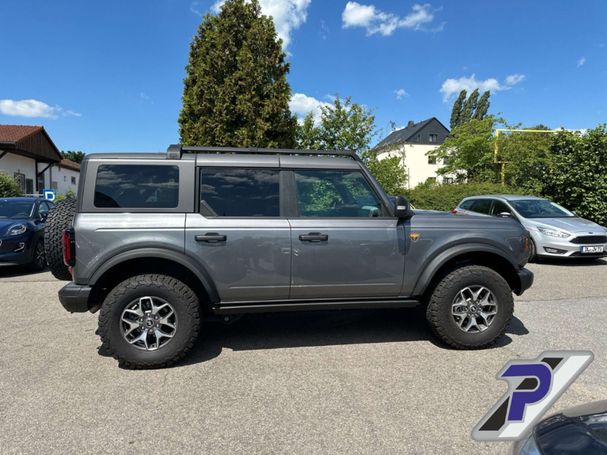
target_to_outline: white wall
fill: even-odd
[[[408,188],[412,189],[419,184],[424,182],[429,178],[436,178],[438,182],[443,182],[445,177],[438,177],[437,172],[441,165],[441,161],[437,159],[437,164],[429,164],[427,153],[439,147],[437,145],[415,144],[403,144],[399,147],[388,152],[380,153],[378,159],[382,159],[394,156],[399,156],[403,157],[403,161],[407,172]]]
[[[51,187],[55,189],[57,194],[65,194],[70,190],[76,193],[79,181],[79,172],[74,170],[62,167],[61,168],[57,165],[53,165],[52,170],[52,182]],[[76,183],[72,183],[72,179],[73,177]]]
[[[25,174],[26,179],[32,179],[34,183],[33,184],[34,192],[36,187],[36,177],[35,160],[19,155],[13,154],[9,152],[0,159],[0,171],[3,171],[13,177],[15,173],[20,173]]]
[[[39,163],[37,172],[36,169],[36,164],[34,159],[15,154],[9,152],[0,159],[0,171],[3,171],[13,177],[15,173],[20,173],[25,174],[25,179],[33,179],[33,186],[34,194],[36,191],[36,174],[47,167],[49,163]],[[76,193],[79,180],[79,172],[65,168],[60,168],[56,164],[44,172],[44,188],[40,188],[40,193],[45,188],[54,188],[57,194],[64,194],[71,190]],[[72,184],[72,177],[75,178],[76,183]],[[53,182],[57,183],[54,186]]]

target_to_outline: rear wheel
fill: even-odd
[[[442,341],[457,349],[476,349],[486,347],[494,342],[503,335],[512,317],[513,311],[513,302],[512,291],[504,278],[492,269],[482,266],[466,266],[452,271],[438,283],[430,298],[427,309],[427,318],[433,331]]]
[[[44,245],[46,258],[50,271],[58,280],[71,281],[72,277],[70,272],[63,259],[63,231],[71,227],[76,210],[76,200],[70,198],[57,202],[50,211],[45,222],[44,237]]]
[[[146,274],[130,278],[117,285],[107,296],[102,306],[99,318],[99,333],[106,349],[124,367],[136,369],[166,367],[172,365],[186,355],[193,345],[198,335],[200,325],[201,313],[199,302],[195,293],[181,281],[165,275]]]

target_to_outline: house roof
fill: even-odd
[[[398,129],[394,131],[381,141],[377,145],[376,147],[382,147],[394,144],[406,142],[416,135],[416,134],[433,121],[437,121],[440,125],[444,127],[440,121],[435,117],[430,118],[407,126],[407,127]]]
[[[6,151],[28,157],[39,161],[46,162],[59,163],[62,158],[59,150],[55,145],[46,131],[43,126],[19,125],[0,125],[0,149]]]
[[[16,143],[22,140],[28,136],[34,133],[43,129],[41,126],[17,125],[0,125],[0,143]]]
[[[59,167],[61,167],[69,169],[80,172],[80,164],[71,160],[67,159],[62,159],[60,163],[59,162]]]

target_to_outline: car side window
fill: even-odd
[[[474,211],[475,212],[485,214],[489,214],[490,212],[492,201],[491,199],[477,199],[472,205],[470,210]]]
[[[220,168],[210,167],[200,169],[200,193],[201,213],[206,216],[229,217],[280,217],[279,190],[279,170],[258,168],[245,169],[241,168]]]
[[[355,217],[379,217],[381,212],[381,204],[377,197],[360,171],[336,170],[294,170],[297,193],[297,205],[299,216],[304,217]]]
[[[464,210],[470,210],[471,208],[471,207],[475,201],[476,200],[467,200],[463,202],[462,202],[459,207],[460,208]]]
[[[511,213],[511,209],[502,201],[498,200],[494,200],[492,211],[492,215],[497,215],[501,213]]]
[[[47,203],[48,202],[43,201],[41,202],[40,203],[38,209],[38,216],[40,217],[47,216],[50,209]]]
[[[95,185],[94,206],[100,208],[174,208],[178,206],[179,194],[179,167],[171,165],[103,165],[99,166]]]

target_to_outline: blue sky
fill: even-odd
[[[551,127],[590,128],[607,121],[607,1],[599,0],[579,2],[561,0],[515,1],[435,1],[423,4],[402,0],[261,0],[263,10],[273,16],[280,34],[285,38],[291,69],[289,80],[293,91],[292,110],[302,115],[329,100],[331,95],[348,96],[374,110],[380,137],[388,133],[390,120],[399,126],[435,115],[447,125],[454,94],[461,88],[478,86],[493,89],[491,113],[500,113],[511,122],[532,125],[542,123]],[[106,0],[102,2],[55,0],[1,0],[0,15],[3,24],[0,39],[0,123],[44,125],[60,149],[91,151],[160,151],[178,140],[177,121],[189,44],[204,13],[217,9],[216,0]]]

